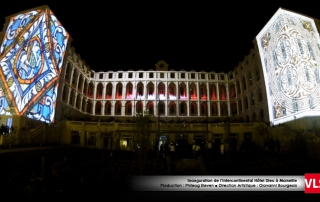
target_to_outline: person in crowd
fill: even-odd
[[[211,141],[208,141],[207,144],[207,156],[211,156],[212,150],[212,145]]]
[[[225,143],[221,142],[220,149],[221,155],[223,155],[225,150],[224,144]]]
[[[201,150],[201,148],[199,144],[196,144],[196,149],[195,147],[196,155],[199,156],[200,156],[201,152],[200,154]]]
[[[196,146],[195,142],[193,142],[192,147],[193,157],[196,158]]]
[[[164,146],[162,143],[160,146],[159,154],[159,158],[162,159],[164,158]]]
[[[175,145],[172,141],[171,144],[169,146],[170,150],[170,154],[171,158],[174,158],[175,156]]]

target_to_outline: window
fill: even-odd
[[[229,77],[231,81],[233,78],[233,74],[230,74],[230,77]]]
[[[132,106],[133,105],[129,104],[127,106],[127,114],[131,114],[132,110]]]
[[[164,87],[162,86],[160,87],[159,88],[159,94],[162,94],[163,96],[164,92]]]
[[[170,93],[170,95],[174,95],[174,87],[171,86],[170,89],[169,95]]]
[[[160,78],[164,78],[164,73],[160,73]]]
[[[94,78],[94,72],[91,72],[91,78]]]
[[[261,88],[259,88],[258,94],[259,100],[259,102],[262,102],[262,93]]]
[[[170,106],[170,114],[174,114],[175,112],[174,106]]]
[[[190,77],[192,78],[190,79],[195,79],[195,74],[193,73],[191,73]]]
[[[99,74],[99,79],[103,79],[103,74]]]
[[[142,96],[143,95],[143,91],[141,86],[139,86],[138,90],[139,96]]]
[[[181,115],[185,114],[185,106],[186,105],[182,104],[180,106],[180,113]]]
[[[249,74],[249,86],[252,86],[253,84],[252,76],[250,72]]]
[[[149,78],[153,78],[153,73],[149,73]]]
[[[149,87],[149,95],[153,95],[153,87]]]
[[[180,87],[180,95],[184,95],[184,88],[182,87]]]
[[[110,85],[108,88],[108,96],[112,96],[112,87]]]
[[[203,88],[201,88],[201,97],[204,97],[205,95],[205,89]]]
[[[118,87],[118,95],[121,96],[122,96],[122,87],[120,87],[122,86]]]
[[[170,78],[175,78],[175,73],[170,73]]]
[[[130,86],[128,90],[129,95],[132,95],[132,87]]]
[[[205,79],[205,74],[202,73],[201,75],[201,79]]]
[[[132,73],[129,73],[128,78],[132,78]]]
[[[139,78],[143,78],[143,73],[139,73]]]
[[[243,78],[243,83],[242,81],[243,86],[243,90],[246,90],[247,86],[246,88],[246,81],[244,76]]]
[[[256,71],[256,76],[258,82],[260,79],[260,73],[258,67]]]
[[[181,78],[185,79],[183,78],[185,78],[185,73],[181,73]]]
[[[252,95],[252,106],[256,105],[255,104],[255,99],[253,93]]]
[[[215,78],[215,74],[211,74],[211,79],[214,80]]]
[[[107,114],[111,114],[111,104],[109,102],[107,105],[107,109],[106,110]]]
[[[164,103],[160,103],[159,106],[159,114],[162,114],[163,116],[164,112]]]
[[[220,75],[220,79],[223,80],[224,80],[224,75]]]
[[[122,78],[122,73],[119,73],[118,76],[118,78]]]
[[[108,78],[111,79],[112,79],[112,75],[114,74],[110,73],[109,74]]]

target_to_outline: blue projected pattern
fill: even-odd
[[[49,123],[53,122],[57,96],[58,82],[69,36],[58,20],[46,5],[37,9],[20,14],[11,18],[8,24],[3,42],[0,48],[0,90],[0,114],[10,114],[24,115],[30,118]]]

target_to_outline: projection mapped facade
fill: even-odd
[[[313,19],[281,9],[279,9],[260,33],[256,37],[259,49],[261,61],[263,68],[268,101],[269,117],[274,124],[282,123],[306,116],[320,116],[320,76],[319,72],[320,60],[320,50],[319,35]]]
[[[44,6],[12,17],[9,22],[0,49],[0,114],[15,114],[19,116],[26,116],[30,118],[48,123],[53,122],[54,118],[58,86],[58,80],[60,75],[69,35],[61,24],[47,6]]]

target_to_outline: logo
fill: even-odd
[[[309,174],[305,174],[305,193],[309,194],[313,194],[320,193],[320,174],[316,174],[310,173]]]

